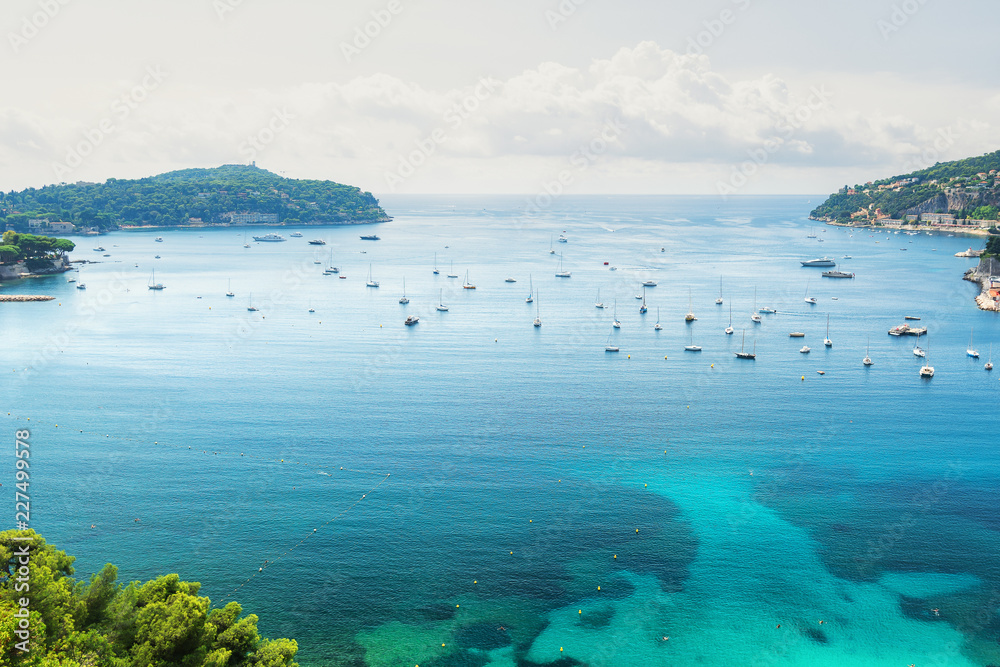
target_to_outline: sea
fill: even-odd
[[[1000,319],[975,307],[976,286],[961,277],[977,260],[954,257],[981,238],[838,228],[807,219],[823,196],[556,196],[393,196],[380,201],[394,220],[376,225],[270,229],[288,240],[259,244],[242,228],[122,231],[75,239],[78,272],[4,284],[1,293],[52,295],[48,303],[0,303],[2,354],[0,496],[15,527],[15,431],[30,430],[30,527],[72,556],[80,581],[113,562],[123,583],[170,573],[198,583],[217,607],[236,599],[267,636],[295,638],[302,667],[610,665],[983,666],[1000,664],[1000,460],[996,418],[1000,372],[983,370],[994,348],[1000,362]],[[830,279],[800,261],[827,256],[854,279]],[[920,338],[887,336],[906,317],[929,332]],[[754,307],[778,311],[751,322]],[[918,376],[924,363],[936,368],[933,379]]]

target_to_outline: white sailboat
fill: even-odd
[[[663,328],[660,323],[660,319],[659,308],[657,310],[657,320],[654,326],[654,330],[659,331]]]
[[[434,263],[433,274],[438,275],[440,273],[437,267],[436,262],[436,252],[434,255]]]
[[[919,376],[923,378],[933,378],[935,371],[934,367],[930,366],[929,362],[925,361],[924,365],[920,368]],[[927,348],[929,349],[929,344],[927,344]]]
[[[467,270],[466,276],[463,285],[463,289],[472,290],[476,289],[476,286],[469,281],[469,271]]]
[[[755,286],[754,297],[754,306],[750,318],[754,323],[759,324],[761,323],[762,319],[757,309],[756,302],[757,294],[757,290]]]
[[[368,278],[366,285],[369,287],[378,288],[379,286],[378,281],[373,280],[372,276],[371,267],[371,263]]]
[[[618,345],[612,345],[611,340],[611,334],[610,332],[606,343],[605,352],[620,352]]]
[[[866,355],[863,360],[863,363],[865,367],[872,366],[874,362],[870,357],[870,336],[869,338],[868,345],[866,348]]]
[[[450,271],[447,275],[448,278],[456,278],[459,276],[458,275],[454,273],[453,266],[453,262],[452,260]]]
[[[691,291],[689,287],[689,311],[685,317],[685,322],[691,322],[697,320],[693,313],[692,298]]]
[[[248,305],[247,310],[250,312],[257,312],[259,309],[253,305],[252,300],[252,294],[251,292],[248,296]]]
[[[409,303],[411,301],[406,297],[405,292],[405,277],[403,277],[403,293],[401,297],[399,299],[399,303],[404,305]]]
[[[534,318],[533,325],[535,328],[541,327],[541,323],[539,309],[539,305],[536,299],[536,317]]]
[[[563,260],[562,253],[560,253],[560,258],[559,271],[555,275],[556,277],[567,278],[571,278],[571,272],[563,270]]]
[[[643,288],[642,299],[642,303],[640,307],[639,312],[641,315],[646,313],[648,309],[645,302],[645,287]]]
[[[555,254],[555,250],[554,252],[552,237],[550,235],[550,249],[549,254]]]
[[[824,346],[830,348],[828,347],[832,347],[832,342],[829,336],[829,319],[830,317],[828,313],[827,324],[827,329],[826,336],[824,340]]]
[[[915,345],[912,351],[914,356],[924,358],[926,354],[925,350],[916,345]]]
[[[978,359],[979,355],[978,351],[973,346],[973,332],[970,331],[970,341],[969,345],[967,349],[967,354],[969,357]]]
[[[532,303],[534,300],[533,292],[533,288],[531,274],[529,274],[529,293],[526,299],[526,303]]]
[[[716,299],[715,303],[719,305],[723,305],[722,287],[723,279],[720,275],[720,294],[718,298]]]
[[[743,339],[741,345],[741,352],[736,353],[736,357],[742,359],[755,359],[755,341],[754,344],[754,348],[752,353],[745,353],[745,328],[743,331]]]
[[[616,310],[616,305],[617,303],[615,299],[614,303],[613,318],[612,326],[617,329],[621,329],[621,324],[617,317]]]
[[[309,305],[308,312],[311,313],[315,313],[315,309],[311,306],[311,300],[309,301]]]
[[[693,345],[693,328],[689,329],[690,336],[689,341],[689,345],[685,346],[685,351],[699,352],[702,351],[702,347],[697,345]]]
[[[249,248],[251,247],[247,240],[247,233],[245,230],[244,237],[244,243],[243,247],[245,248]]]
[[[732,305],[730,302],[730,311],[729,326],[724,330],[726,335],[731,335],[735,332],[732,326]]]
[[[439,294],[439,303],[435,310],[442,312],[447,312],[450,308],[443,303],[443,288]]]
[[[227,286],[227,291],[225,296],[228,297],[233,297],[235,296],[231,289],[231,279],[228,279]]]
[[[598,289],[597,296],[597,300],[595,303],[595,307],[600,309],[604,309],[605,305],[601,302],[600,297],[600,289]]]
[[[984,366],[984,370],[990,371],[993,369],[992,358],[992,342],[989,349],[989,355],[988,360]]]
[[[148,289],[157,291],[165,289],[165,287],[163,284],[155,282],[155,269],[152,269],[151,277],[148,283]]]
[[[804,299],[805,302],[813,305],[817,304],[817,298],[808,296],[809,287],[809,283],[807,281],[807,288]]]

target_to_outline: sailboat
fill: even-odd
[[[539,311],[539,305],[536,300],[536,318],[534,318],[533,325],[535,328],[541,327],[541,323]]]
[[[746,353],[744,347],[745,349],[745,328],[743,331],[743,340],[741,344],[741,352],[736,353],[736,357],[742,359],[755,359],[755,341],[754,344],[754,351],[751,353]]]
[[[621,324],[617,317],[616,310],[616,299],[614,303],[613,320],[612,325],[614,328],[621,329]]]
[[[453,266],[453,260],[451,263],[451,267],[450,271],[447,275],[448,278],[456,278],[459,276],[458,275],[454,273]]]
[[[727,335],[731,335],[735,332],[732,326],[732,305],[730,302],[730,313],[729,326],[724,330]]]
[[[691,291],[689,288],[689,311],[685,317],[685,322],[691,322],[697,319],[693,313],[692,300]]]
[[[244,243],[243,247],[245,248],[249,248],[251,247],[247,240],[247,233],[245,230],[244,237]]]
[[[248,305],[247,310],[250,312],[257,312],[259,309],[252,304],[252,292],[248,297]]]
[[[405,292],[405,276],[403,279],[403,294],[399,299],[399,303],[404,305],[409,303],[411,301],[406,297]]]
[[[723,279],[720,275],[720,294],[718,298],[716,299],[715,303],[719,305],[723,305],[722,289],[722,285]]]
[[[526,303],[531,303],[534,301],[533,292],[533,288],[531,275],[529,273],[529,294],[526,299]]]
[[[555,252],[553,248],[552,238],[550,235],[550,249],[549,254],[555,254]]]
[[[804,301],[807,303],[813,304],[813,305],[817,304],[817,298],[808,296],[809,287],[809,283],[807,281],[807,289],[805,293]]]
[[[463,289],[472,290],[476,289],[476,286],[469,281],[469,273],[467,269],[467,273],[463,285]]]
[[[935,371],[933,367],[928,364],[930,363],[925,361],[925,364],[921,368],[919,372],[919,376],[923,378],[930,378],[934,376]],[[927,346],[929,350],[929,343]]]
[[[233,297],[235,296],[231,289],[231,279],[228,279],[226,297]]]
[[[655,330],[659,331],[663,329],[660,323],[660,319],[659,308],[657,310],[657,320],[655,325],[654,326],[654,330]]]
[[[914,356],[923,358],[927,356],[925,350],[916,345],[915,345],[912,352]]]
[[[368,279],[366,283],[367,286],[377,288],[379,287],[379,283],[372,279],[371,266],[370,263],[370,267]]]
[[[324,270],[324,275],[330,275],[339,274],[339,268],[334,266],[333,261],[333,250],[331,247],[330,258],[330,262],[328,268]]]
[[[829,337],[829,315],[828,313],[827,324],[827,329],[826,336],[824,340],[824,346],[829,347],[827,348],[832,347],[832,342],[830,338]]]
[[[974,333],[970,332],[970,343],[967,349],[967,355],[972,358],[979,358],[979,354],[977,350],[973,347],[973,334]]]
[[[866,355],[863,360],[863,365],[867,367],[873,365],[873,361],[870,357],[870,336],[869,338],[868,345],[866,349]]]
[[[648,309],[645,302],[645,287],[643,288],[642,299],[642,303],[640,307],[639,312],[640,314],[644,314],[646,313]]]
[[[443,303],[443,288],[439,294],[439,303],[435,310],[442,312],[446,312],[450,309]]]
[[[155,269],[151,272],[151,277],[148,284],[148,289],[153,290],[162,290],[166,287],[163,284],[155,282]]]
[[[610,333],[606,344],[605,351],[608,352],[619,352],[619,346],[611,344],[611,333]]]
[[[989,349],[989,355],[988,360],[984,366],[984,370],[990,371],[993,369],[992,358],[992,342]]]
[[[689,330],[690,332],[690,344],[684,347],[685,351],[699,352],[702,351],[702,347],[697,345],[693,345],[693,328]]]
[[[560,260],[559,271],[554,275],[557,277],[567,278],[571,277],[571,272],[563,270],[563,260],[562,253],[560,253]]]
[[[600,309],[604,309],[605,305],[601,302],[600,297],[600,289],[598,289],[597,296],[597,300],[595,304],[595,307]]]
[[[308,311],[310,313],[315,313],[315,309],[311,306],[311,301],[310,299]]]
[[[750,318],[754,323],[761,324],[762,319],[757,309],[756,302],[757,290],[755,286],[754,299],[754,306]]]
[[[434,265],[433,274],[438,275],[440,273],[436,265],[436,252],[434,255]]]

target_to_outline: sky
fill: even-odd
[[[5,0],[0,11],[0,190],[9,191],[55,183],[141,177],[183,168],[250,162],[290,178],[330,179],[381,193],[822,194],[853,184],[1000,149],[1000,4],[992,0],[844,0],[835,3],[794,0],[503,0],[354,0]]]

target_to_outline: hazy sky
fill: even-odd
[[[993,0],[845,0],[821,3],[798,0],[623,1],[593,0],[361,0],[5,0],[0,15],[3,94],[0,103],[0,189],[9,190],[57,182],[145,176],[180,168],[249,161],[289,177],[333,179],[381,193],[571,192],[576,193],[825,193],[850,184],[1000,148],[1000,4]]]

